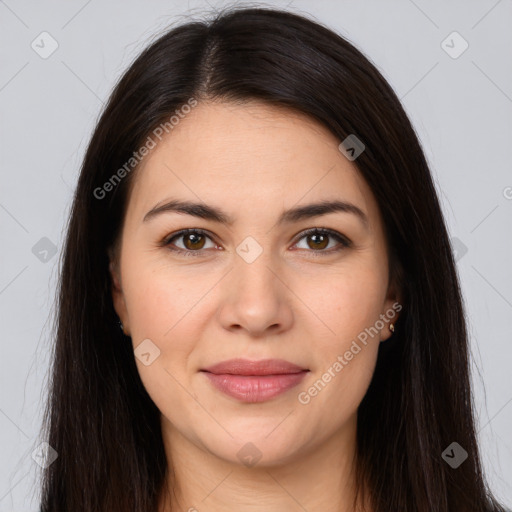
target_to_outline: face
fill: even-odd
[[[151,152],[137,171],[124,221],[118,255],[111,263],[113,304],[132,341],[141,380],[162,415],[163,426],[194,445],[225,460],[241,464],[241,454],[255,446],[261,455],[260,463],[277,464],[311,451],[354,422],[358,407],[371,381],[380,341],[390,337],[389,320],[396,322],[396,297],[390,292],[387,253],[382,220],[373,194],[353,164],[337,149],[340,141],[321,125],[300,114],[255,102],[242,105],[223,103],[199,103]],[[226,376],[225,368],[216,376],[203,370],[234,357],[254,361],[278,359],[297,365],[293,374],[283,375],[284,369],[272,369],[273,376]],[[192,209],[158,208],[173,200],[203,205]],[[306,208],[311,205],[337,201],[341,207],[328,210]]]

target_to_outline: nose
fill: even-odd
[[[267,337],[289,329],[293,323],[293,315],[292,302],[294,295],[286,283],[286,277],[283,267],[271,259],[270,251],[264,251],[253,261],[236,255],[232,269],[223,281],[222,301],[219,313],[219,319],[224,329],[232,331],[245,331],[252,337]]]

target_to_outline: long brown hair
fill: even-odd
[[[115,86],[88,145],[74,197],[61,264],[49,393],[42,434],[59,456],[41,475],[41,512],[155,512],[168,472],[160,426],[160,413],[140,381],[131,344],[119,328],[111,297],[108,252],[120,234],[130,186],[138,168],[124,172],[120,180],[113,182],[111,177],[127,163],[152,131],[190,100],[258,101],[299,111],[324,124],[341,141],[353,133],[365,143],[365,150],[354,163],[375,194],[384,222],[391,255],[391,278],[402,287],[403,309],[393,337],[380,348],[374,377],[358,411],[357,450],[357,482],[370,500],[370,509],[379,512],[450,512],[503,511],[485,485],[475,431],[470,381],[467,332],[459,282],[441,208],[421,146],[397,96],[373,64],[348,41],[318,23],[297,14],[266,8],[228,8],[209,21],[189,22],[167,31],[141,53]],[[441,453],[455,440],[469,455],[456,470],[444,461]]]

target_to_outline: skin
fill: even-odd
[[[297,395],[311,387],[349,348],[358,335],[390,310],[398,298],[389,281],[387,248],[381,216],[373,194],[355,166],[338,150],[339,140],[320,124],[302,114],[256,102],[242,103],[199,103],[145,158],[134,179],[117,254],[111,260],[113,304],[135,349],[146,338],[159,348],[161,354],[147,367],[136,357],[140,378],[161,413],[162,432],[168,464],[175,476],[175,497],[162,496],[160,511],[304,511],[352,511],[353,494],[352,461],[355,453],[357,409],[368,388],[375,367],[379,342],[390,338],[389,322],[365,347],[307,404],[300,403]],[[264,403],[243,403],[215,389],[200,369],[236,356],[250,359],[283,358],[310,370],[300,385]],[[367,227],[353,213],[337,212],[280,225],[275,223],[284,209],[328,199],[344,200],[358,206],[368,217]],[[222,209],[235,220],[231,226],[176,212],[166,212],[143,223],[144,215],[157,204],[171,198],[202,202]],[[171,251],[161,243],[182,228],[203,228],[210,236],[198,241],[184,235],[173,240],[174,247],[203,254],[189,257]],[[347,249],[331,236],[317,248],[313,237],[300,235],[305,229],[332,228],[353,243]],[[247,236],[252,236],[263,250],[260,256],[250,264],[235,251]],[[243,464],[236,454],[249,441],[261,452],[261,459],[252,468]]]

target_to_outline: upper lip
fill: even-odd
[[[215,374],[227,374],[251,376],[260,376],[297,373],[308,370],[290,362],[282,359],[266,359],[254,361],[238,358],[224,361],[203,369],[200,371],[206,371]]]

